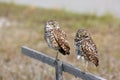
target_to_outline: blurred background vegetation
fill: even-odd
[[[51,19],[56,20],[60,23],[61,28],[67,33],[67,38],[70,44],[71,50],[71,54],[72,55],[68,56],[59,55],[59,58],[63,61],[67,62],[82,69],[81,64],[83,63],[80,61],[76,60],[76,54],[74,48],[74,42],[73,40],[76,32],[79,28],[83,28],[88,30],[92,37],[98,48],[100,61],[100,66],[96,68],[94,65],[90,65],[89,70],[91,73],[96,74],[109,80],[119,80],[120,78],[120,26],[120,19],[113,16],[109,14],[105,14],[105,15],[99,17],[94,14],[83,14],[71,13],[64,10],[51,9],[47,9],[28,6],[22,5],[16,5],[12,3],[0,3],[0,80],[55,80],[55,77],[54,68],[51,67],[45,64],[21,54],[21,46],[25,45],[29,47],[47,54],[53,57],[55,57],[56,53],[55,51],[49,48],[48,47],[44,39],[44,25],[46,21]],[[64,73],[64,80],[75,80],[77,79],[75,77],[70,75],[66,73]]]

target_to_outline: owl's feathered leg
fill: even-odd
[[[57,54],[55,58],[54,64],[57,64],[58,58],[58,54],[59,54],[57,50]]]
[[[56,60],[58,60],[58,53],[57,51]]]
[[[84,69],[85,67],[84,72],[88,72],[88,61],[85,61]]]

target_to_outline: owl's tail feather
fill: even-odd
[[[69,55],[71,53],[68,51],[66,51],[62,48],[60,48],[59,51],[61,53],[64,55],[67,55],[65,54]]]
[[[99,65],[99,60],[97,58],[94,64],[96,65],[97,68]]]
[[[99,61],[98,57],[95,56],[91,58],[91,62],[93,62],[97,68],[98,65],[99,67]]]

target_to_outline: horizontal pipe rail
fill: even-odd
[[[76,77],[82,78],[84,80],[107,80],[103,78],[90,73],[85,73],[80,70],[80,69],[69,64],[61,61],[59,59],[59,63],[62,63],[62,69],[61,67],[62,71],[63,71],[75,76]],[[30,57],[38,60],[43,62],[44,63],[45,63],[53,67],[55,67],[54,61],[55,63],[55,58],[53,58],[45,54],[46,53],[39,52],[30,48],[23,46],[22,47],[22,53]]]

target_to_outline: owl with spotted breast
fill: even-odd
[[[49,47],[57,51],[56,59],[57,61],[58,53],[59,52],[64,55],[69,55],[70,53],[70,47],[67,40],[66,39],[66,34],[60,27],[59,23],[57,21],[53,20],[50,20],[46,22],[44,29],[44,37]]]
[[[85,71],[87,71],[88,63],[88,62],[92,62],[96,67],[99,65],[99,61],[97,48],[90,35],[85,29],[79,29],[76,34],[75,37],[74,42],[77,55],[77,59],[83,59],[85,62]]]

